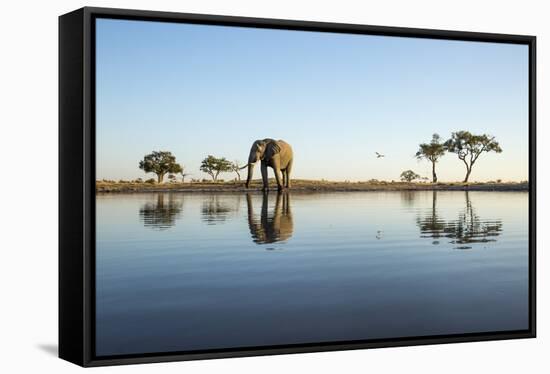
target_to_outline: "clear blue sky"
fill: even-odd
[[[97,128],[97,179],[116,179],[151,178],[138,169],[138,161],[153,150],[170,150],[195,178],[208,178],[199,170],[200,160],[209,154],[245,162],[253,140],[267,138],[284,139],[292,145],[295,153],[293,178],[340,180],[397,179],[403,170],[411,169],[424,176],[430,176],[430,164],[413,158],[419,143],[429,141],[435,131],[446,139],[453,131],[462,130],[495,135],[505,152],[498,154],[483,154],[474,167],[471,180],[525,180],[528,176],[528,47],[523,45],[450,41],[327,33],[100,19],[97,23]],[[461,180],[466,170],[455,154],[446,154],[438,165],[440,181]],[[376,159],[374,151],[386,154],[384,159]],[[235,175],[225,174],[221,178],[232,179]]]

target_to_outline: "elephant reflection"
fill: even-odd
[[[435,239],[434,244],[439,244],[438,238],[446,238],[453,239],[448,242],[457,245],[455,249],[472,249],[471,244],[476,243],[484,243],[496,241],[496,237],[500,235],[502,231],[502,221],[497,219],[493,220],[486,220],[482,219],[477,215],[470,199],[468,191],[465,191],[465,195],[466,205],[464,210],[459,213],[456,220],[449,220],[445,221],[437,212],[437,191],[433,191],[432,206],[430,213],[425,216],[417,218],[417,223],[421,232],[421,237],[427,237]]]
[[[290,194],[278,192],[273,210],[269,211],[268,207],[269,203],[268,198],[268,193],[264,193],[262,199],[262,204],[260,218],[256,217],[254,213],[252,194],[247,193],[248,221],[251,235],[254,242],[258,244],[267,244],[287,240],[292,236],[294,227],[291,209]]]
[[[175,199],[172,194],[167,194],[159,193],[156,197],[156,201],[145,203],[140,209],[139,214],[142,221],[146,227],[150,227],[154,229],[163,230],[167,229],[175,225],[175,222],[181,213],[183,204],[183,201]]]

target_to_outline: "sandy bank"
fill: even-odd
[[[292,191],[331,192],[380,191],[428,191],[432,190],[451,191],[459,190],[478,191],[529,191],[529,182],[513,183],[470,183],[466,184],[460,183],[439,183],[435,184],[427,183],[381,182],[340,182],[297,180],[293,182]],[[243,192],[261,190],[261,183],[255,181],[249,189],[244,188],[244,182],[230,182],[208,183],[201,182],[185,183],[170,183],[158,184],[123,182],[114,182],[116,183],[97,181],[96,186],[96,192],[105,193],[170,192]],[[270,190],[276,190],[276,183],[270,183]]]

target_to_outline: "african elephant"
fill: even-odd
[[[267,166],[271,167],[274,171],[278,189],[282,191],[283,187],[291,188],[290,175],[293,162],[293,152],[291,146],[283,140],[277,140],[269,139],[256,140],[252,145],[249,156],[248,163],[243,168],[248,167],[248,175],[245,188],[249,188],[253,175],[255,165],[260,159],[261,163],[261,170],[264,190],[268,190],[268,183]],[[282,180],[280,173],[282,171]]]
[[[268,194],[264,192],[262,200],[261,213],[259,218],[255,216],[253,206],[251,193],[247,193],[247,204],[249,228],[253,241],[258,244],[267,244],[287,240],[292,236],[294,228],[289,194],[285,192],[278,192],[273,211],[271,213],[268,208]]]

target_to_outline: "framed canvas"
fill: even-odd
[[[59,356],[80,366],[92,366],[445,343],[535,337],[535,102],[535,36],[525,36],[85,7],[59,18]]]

